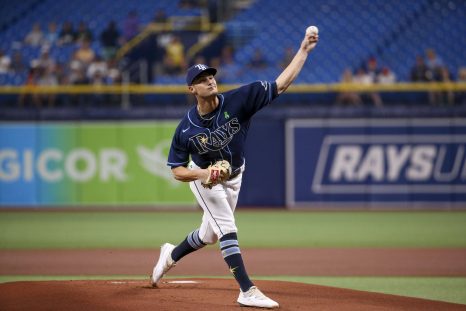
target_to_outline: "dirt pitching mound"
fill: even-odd
[[[208,310],[240,310],[236,300],[239,292],[235,280],[211,279],[167,279],[157,288],[150,287],[147,281],[130,281],[126,280],[116,281],[61,281],[39,282],[16,282],[0,284],[0,310],[32,310],[36,311],[45,310],[83,310],[87,311],[104,310],[173,311]],[[280,303],[280,310],[356,310],[361,311],[372,310],[466,310],[466,306],[462,305],[390,295],[289,282],[263,281],[257,281],[256,284],[269,296]],[[250,308],[240,308],[248,311]]]

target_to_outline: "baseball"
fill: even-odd
[[[317,35],[318,33],[318,28],[315,26],[309,26],[306,30],[306,35]]]

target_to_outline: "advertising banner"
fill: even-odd
[[[122,205],[126,206],[179,205],[195,206],[188,184],[179,182],[173,179],[170,169],[166,164],[169,147],[177,122],[78,122],[56,123],[22,123],[0,124],[0,202],[2,206],[69,206]]]
[[[466,206],[466,119],[310,119],[296,119],[287,121],[286,130],[287,192],[287,205],[291,207],[308,206],[331,206],[345,207],[370,206],[462,207]]]

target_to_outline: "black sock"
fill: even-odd
[[[195,230],[189,234],[187,236],[178,246],[176,246],[172,252],[171,256],[174,261],[177,262],[182,258],[190,253],[191,253],[199,249],[204,247],[206,244],[202,242],[202,241],[199,236],[199,229]]]
[[[236,233],[230,233],[223,236],[220,240],[220,246],[224,260],[228,265],[231,273],[232,273],[239,284],[242,291],[245,292],[252,286],[254,286],[247,273],[241,255]]]

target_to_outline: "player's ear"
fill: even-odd
[[[188,89],[190,93],[194,95],[195,94],[195,90],[193,86],[191,85],[187,87],[189,88]]]

